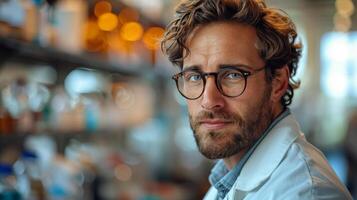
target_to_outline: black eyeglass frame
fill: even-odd
[[[195,100],[201,97],[204,92],[206,84],[207,76],[214,76],[215,78],[215,83],[218,90],[223,96],[231,98],[237,97],[243,94],[246,89],[248,77],[266,69],[266,66],[261,67],[263,68],[256,69],[251,72],[250,71],[246,71],[237,67],[226,67],[222,69],[220,69],[216,72],[210,72],[206,73],[201,71],[202,70],[197,70],[187,69],[180,72],[172,76],[172,79],[175,81],[177,89],[181,95],[187,99],[191,100]],[[218,83],[218,74],[222,71],[227,69],[231,69],[239,71],[243,75],[244,79],[244,87],[242,91],[242,92],[237,95],[233,95],[233,96],[225,94],[222,88],[221,89],[221,84]],[[185,95],[180,91],[179,86],[178,79],[187,71],[194,71],[198,72],[201,76],[203,80],[203,87],[202,91],[198,97],[194,98],[190,98]]]

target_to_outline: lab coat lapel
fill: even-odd
[[[266,137],[256,149],[251,156],[244,166],[238,178],[233,187],[233,190],[236,190],[233,199],[243,199],[246,193],[253,190],[258,187],[267,180],[283,159],[286,153],[293,142],[298,138],[300,131],[299,124],[298,126],[297,122],[291,114],[286,117],[274,127]]]

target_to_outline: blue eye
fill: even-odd
[[[200,81],[202,79],[201,76],[202,75],[194,75],[190,76],[189,80],[192,81]]]
[[[224,77],[225,79],[229,79],[233,80],[242,79],[243,77],[243,75],[239,72],[233,71],[231,72],[227,72],[225,76]]]
[[[188,82],[194,82],[201,81],[202,79],[202,77],[200,73],[194,72],[188,72],[184,74],[184,80]]]

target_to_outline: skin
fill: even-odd
[[[198,146],[202,154],[211,159],[223,159],[228,169],[232,169],[236,165],[247,150],[258,139],[274,118],[282,112],[283,108],[280,103],[280,99],[288,88],[289,74],[288,66],[285,66],[278,70],[277,74],[271,82],[267,82],[265,70],[256,73],[248,78],[246,90],[241,96],[232,98],[223,96],[218,90],[216,86],[214,77],[211,76],[207,78],[206,87],[201,97],[195,100],[187,100],[190,122]],[[260,57],[256,47],[257,37],[255,29],[251,26],[230,22],[214,22],[212,23],[198,26],[191,34],[186,43],[190,53],[184,60],[183,65],[183,69],[194,66],[205,72],[215,72],[223,65],[243,65],[242,69],[252,72],[265,66],[265,61]]]

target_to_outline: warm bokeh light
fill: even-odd
[[[111,6],[110,2],[106,1],[100,1],[96,3],[94,8],[94,12],[95,16],[99,18],[102,15],[106,13],[110,13],[112,10],[112,4]]]
[[[87,21],[83,28],[83,38],[88,39],[94,39],[100,34],[100,30],[96,22],[92,20],[88,21]]]
[[[352,1],[353,0],[336,0],[335,4],[338,14],[344,17],[350,17],[354,12],[354,5]]]
[[[349,31],[352,25],[352,21],[351,21],[350,17],[348,17],[342,16],[337,13],[336,13],[334,17],[334,21],[335,29],[338,31],[345,32]]]
[[[143,37],[143,41],[146,47],[151,50],[155,50],[159,48],[159,42],[162,37],[164,33],[164,29],[160,27],[150,27],[145,33]]]
[[[97,22],[93,20],[88,20],[83,27],[83,34],[82,39],[83,37],[83,42],[85,49],[92,52],[96,52],[104,50],[107,46],[107,44],[106,39],[104,34],[99,28]]]
[[[143,28],[140,23],[134,22],[128,22],[130,23],[125,23],[121,28],[120,33],[121,37],[125,40],[134,42],[135,41],[140,40],[143,34]]]
[[[130,180],[132,176],[132,172],[131,168],[128,165],[124,164],[119,164],[115,167],[114,174],[115,172],[115,176],[118,180],[122,181],[126,181]]]
[[[118,19],[116,15],[112,13],[106,13],[102,15],[101,15],[98,20],[98,25],[101,30],[106,31],[111,31],[115,29],[118,25]]]
[[[131,53],[133,49],[132,46],[131,42],[129,42],[125,40],[117,33],[112,33],[111,35],[110,33],[108,40],[109,38],[108,44],[112,50],[116,51],[120,53],[126,53],[124,54]]]
[[[129,22],[134,22],[139,20],[139,13],[135,10],[131,8],[123,8],[125,9],[121,10],[118,16],[120,23],[123,24]]]

